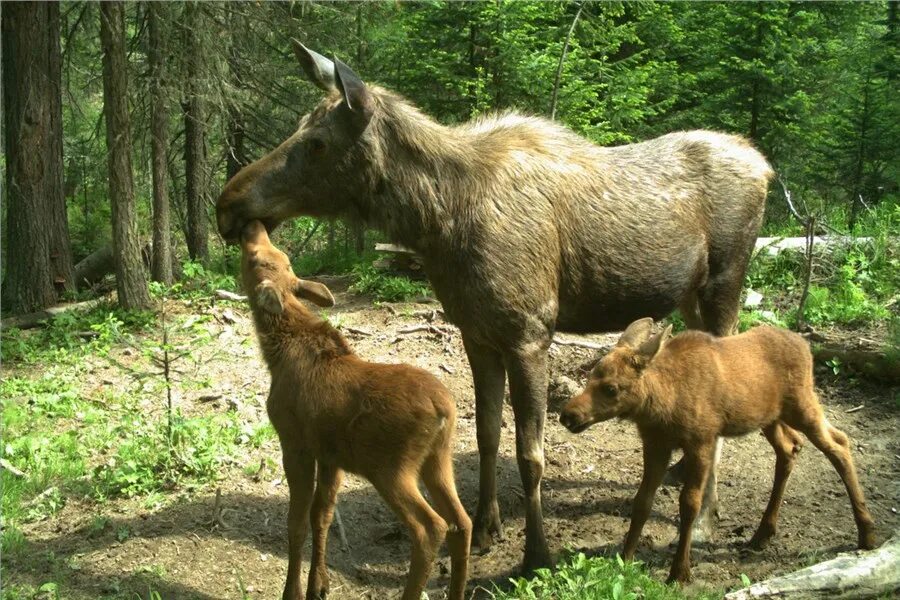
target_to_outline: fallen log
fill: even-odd
[[[76,303],[59,305],[36,312],[12,316],[0,321],[0,328],[5,330],[9,328],[26,329],[37,327],[46,321],[66,312],[89,310],[107,301],[103,298]]]
[[[823,363],[830,362],[841,368],[845,367],[864,376],[890,384],[900,384],[900,359],[881,351],[865,349],[851,349],[833,344],[812,344],[812,350],[815,361]]]
[[[872,551],[843,553],[832,559],[783,576],[763,581],[725,595],[725,600],[747,600],[763,598],[785,598],[810,600],[825,599],[869,598],[888,595],[900,589],[900,531],[882,546]]]
[[[74,281],[77,289],[82,289],[89,288],[103,279],[106,275],[114,272],[115,266],[112,245],[106,245],[92,253],[75,265],[74,270]]]

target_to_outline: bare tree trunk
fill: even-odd
[[[170,209],[168,195],[167,151],[169,143],[168,118],[168,103],[166,91],[167,75],[165,66],[167,55],[168,25],[166,21],[168,6],[161,2],[150,2],[148,8],[150,42],[149,59],[153,93],[151,112],[153,202],[153,236],[151,274],[153,280],[168,285],[173,283],[170,220]]]
[[[48,27],[45,34],[48,38],[48,72],[52,92],[50,96],[50,125],[49,138],[52,150],[45,172],[48,186],[47,196],[49,223],[49,247],[53,279],[58,290],[73,291],[75,287],[73,279],[73,258],[68,224],[64,178],[62,106],[61,97],[62,89],[61,74],[60,21],[60,6],[58,2],[48,2],[38,5],[48,11]]]
[[[54,280],[50,229],[47,225],[51,218],[50,194],[54,190],[47,172],[58,173],[51,164],[57,157],[52,127],[60,124],[51,113],[54,106],[52,96],[59,93],[48,76],[50,46],[47,42],[50,15],[46,4],[4,3],[2,10],[3,91],[5,136],[7,224],[7,262],[3,293],[4,308],[13,312],[28,312],[54,304],[57,298]],[[61,184],[56,191],[62,193]]]
[[[187,64],[187,97],[183,104],[185,127],[185,158],[187,225],[187,245],[191,259],[204,262],[208,259],[207,211],[204,201],[205,181],[205,116],[199,82],[202,49],[198,34],[200,23],[201,8],[196,2],[188,2],[185,6],[184,20],[185,36],[185,49]]]
[[[550,108],[550,119],[555,120],[560,82],[564,63],[569,47],[572,34],[583,10],[584,4],[580,3],[566,36],[561,54],[559,59],[555,76]]]
[[[100,4],[101,42],[103,53],[104,115],[106,122],[106,133],[109,185],[112,214],[113,244],[119,305],[127,309],[140,309],[149,307],[150,302],[137,227],[131,158],[131,137],[127,97],[127,63],[125,43],[125,32],[124,3],[117,1]]]

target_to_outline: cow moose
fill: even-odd
[[[295,216],[340,217],[365,223],[421,254],[425,271],[448,319],[459,327],[473,374],[480,469],[480,487],[472,541],[484,551],[502,533],[496,486],[496,469],[505,383],[507,376],[516,429],[516,450],[525,503],[525,571],[552,562],[543,529],[540,484],[544,469],[543,441],[548,381],[547,351],[555,332],[620,331],[638,316],[664,317],[678,307],[688,325],[720,336],[730,334],[736,322],[743,279],[761,222],[771,169],[764,157],[743,138],[706,131],[681,132],[621,147],[601,147],[549,120],[508,111],[452,127],[439,124],[394,92],[363,82],[343,61],[329,59],[293,41],[295,55],[308,79],[327,93],[325,99],[303,118],[296,132],[267,155],[244,168],[227,183],[217,202],[217,226],[225,240],[236,241],[245,223],[257,218],[269,229]],[[704,515],[716,506],[714,474],[704,502]]]

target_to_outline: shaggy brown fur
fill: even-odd
[[[631,525],[624,542],[624,557],[631,560],[672,451],[677,447],[685,451],[685,483],[680,496],[680,539],[668,580],[688,581],[690,577],[691,526],[700,509],[701,495],[710,469],[717,436],[737,436],[761,429],[776,452],[776,473],[770,501],[750,545],[761,548],[773,537],[785,487],[802,440],[796,430],[805,434],[831,461],[847,488],[858,530],[858,547],[869,550],[875,546],[874,525],[857,478],[847,436],[829,424],[814,390],[812,357],[807,344],[798,334],[771,327],[758,327],[740,335],[719,339],[702,332],[685,332],[665,343],[671,327],[651,337],[652,318],[633,322],[613,350],[596,365],[583,392],[570,401],[561,413],[560,422],[577,434],[597,422],[620,416],[636,423],[641,437],[644,455],[644,475],[633,504]]]
[[[295,295],[325,306],[334,305],[330,291],[321,284],[300,280],[293,273],[287,256],[270,244],[264,225],[254,220],[244,230],[242,241],[242,275],[249,297],[262,351],[273,377],[267,405],[268,415],[279,436],[290,491],[289,526],[289,568],[283,598],[289,600],[303,599],[300,579],[302,550],[309,520],[313,528],[312,562],[306,594],[311,598],[324,597],[329,587],[324,550],[343,471],[364,475],[410,530],[413,549],[410,569],[403,600],[420,600],[438,549],[447,535],[452,569],[449,598],[462,600],[464,596],[472,524],[457,496],[453,475],[451,443],[455,426],[455,406],[449,391],[429,372],[406,365],[373,364],[357,358],[339,332],[309,311]],[[431,497],[434,509],[425,501],[417,486],[421,477]]]
[[[238,173],[226,186],[217,203],[218,230],[228,239],[235,239],[246,220],[260,218],[268,228],[296,215],[335,216],[362,220],[422,254],[425,269],[448,318],[460,327],[474,376],[478,441],[481,460],[480,494],[473,541],[484,549],[501,530],[495,477],[502,399],[507,375],[516,422],[517,455],[526,501],[526,567],[548,564],[550,558],[543,532],[540,491],[547,382],[547,349],[555,331],[618,331],[639,315],[661,317],[680,307],[689,326],[728,335],[736,322],[741,284],[762,217],[770,169],[765,159],[743,138],[704,131],[675,133],[651,141],[614,148],[599,147],[554,122],[512,113],[490,116],[454,128],[437,124],[393,92],[363,83],[346,65],[330,61],[296,44],[297,55],[311,80],[328,92],[327,98],[301,121],[298,131],[271,153]]]

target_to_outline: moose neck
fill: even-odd
[[[439,124],[393,94],[379,90],[379,108],[372,126],[381,146],[381,180],[375,193],[371,196],[367,212],[371,223],[387,233],[392,239],[425,254],[431,246],[456,237],[459,229],[468,225],[460,220],[470,213],[466,208],[471,190],[478,186],[471,178],[481,170],[476,167],[476,151],[460,130]]]
[[[673,410],[675,395],[671,385],[667,385],[665,377],[661,377],[654,367],[650,365],[632,389],[639,401],[629,416],[630,419],[640,424],[655,426],[664,425],[670,422]]]
[[[313,366],[316,362],[352,354],[352,350],[338,331],[326,321],[317,317],[294,298],[287,298],[282,314],[274,315],[255,305],[251,306],[262,353],[267,364],[272,370],[277,364],[285,363],[297,366],[302,370]]]

